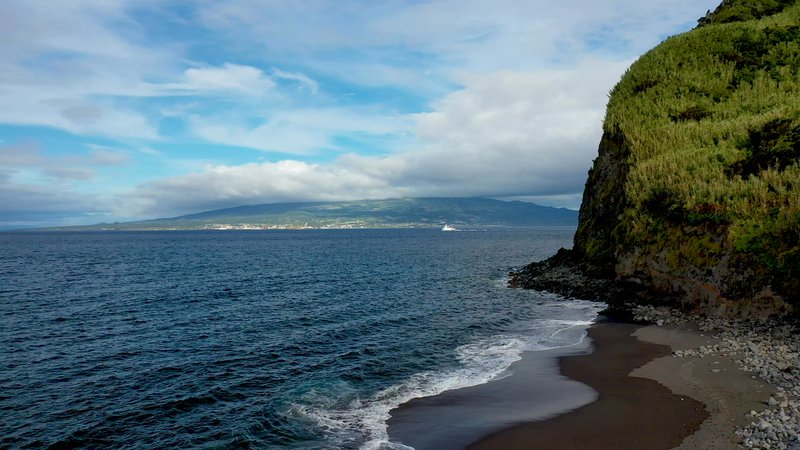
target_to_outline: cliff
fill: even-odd
[[[800,3],[793,0],[725,0],[717,9],[699,20],[698,28],[664,41],[633,64],[611,92],[598,154],[586,184],[573,249],[519,271],[512,279],[511,285],[554,291],[567,295],[598,298],[619,306],[625,302],[674,303],[706,313],[739,316],[800,313]]]

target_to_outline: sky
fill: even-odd
[[[2,0],[0,10],[0,228],[88,224],[172,216],[230,206],[278,202],[413,197],[475,196],[525,200],[551,206],[578,208],[588,169],[597,152],[608,93],[634,59],[667,37],[690,29],[718,0],[230,0]]]

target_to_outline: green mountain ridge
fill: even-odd
[[[509,202],[483,198],[407,198],[398,199],[328,202],[280,203],[242,206],[202,212],[176,217],[131,222],[83,226],[51,228],[47,230],[80,231],[109,230],[188,230],[211,229],[292,229],[315,228],[440,228],[445,224],[460,227],[511,226],[577,226],[577,212],[569,209],[548,207],[526,202],[516,201]]]

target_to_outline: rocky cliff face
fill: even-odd
[[[628,159],[630,155],[630,149],[621,130],[617,129],[603,134],[599,147],[597,159],[589,173],[579,214],[579,226],[574,239],[574,249],[587,263],[587,267],[602,276],[613,276],[616,259],[616,244],[619,240],[620,219],[628,205],[625,189],[629,170]]]
[[[760,316],[800,313],[800,90],[800,3],[786,0],[726,0],[713,12],[701,19],[699,28],[667,40],[635,62],[612,92],[598,154],[587,180],[573,249],[522,270],[512,278],[512,285],[554,291],[567,295],[601,299],[617,305],[627,302],[677,302],[687,308],[729,316]]]

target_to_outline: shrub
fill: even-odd
[[[637,248],[655,245],[659,237],[679,235],[683,226],[715,226],[729,234],[725,241],[738,259],[755,265],[756,272],[779,278],[786,289],[797,284],[800,253],[800,63],[800,5],[794,1],[766,0],[725,0],[704,25],[683,35],[671,37],[636,61],[613,90],[609,100],[604,127],[606,134],[621,133],[627,146],[626,206],[616,224],[608,224],[617,238],[615,251],[618,257]],[[693,237],[687,235],[685,244],[691,249]]]

